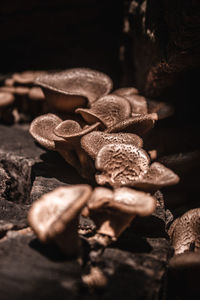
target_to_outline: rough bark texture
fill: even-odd
[[[136,83],[138,87],[146,96],[157,97],[163,96],[166,92],[169,93],[169,89],[176,86],[177,82],[184,77],[186,73],[190,71],[190,76],[195,70],[199,70],[200,62],[200,34],[199,30],[200,20],[200,4],[198,0],[189,1],[185,0],[162,0],[158,2],[154,0],[145,0],[141,1],[135,0],[129,2],[128,10],[129,14],[130,29],[129,33],[132,41],[131,52],[132,59],[135,69]]]

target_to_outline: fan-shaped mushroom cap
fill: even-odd
[[[42,87],[43,89],[50,107],[59,111],[65,112],[72,112],[75,108],[86,105],[88,101],[90,105],[99,98],[109,93],[112,88],[112,80],[105,74],[94,70],[83,68],[75,68],[73,69],[69,69],[65,71],[54,73],[50,73],[41,76],[36,79],[36,83]]]
[[[134,88],[120,88],[122,89],[115,90],[113,93],[123,97],[127,99],[130,104],[132,109],[132,113],[141,114],[146,114],[148,113],[147,104],[146,98],[140,95],[138,95],[138,90]]]
[[[157,115],[155,114],[148,114],[144,115],[135,115],[134,117],[128,118],[120,122],[115,124],[109,128],[105,130],[105,131],[109,133],[124,132],[134,133],[139,135],[143,135],[153,128],[155,121],[156,119],[157,121]]]
[[[63,140],[54,134],[54,130],[62,121],[60,118],[53,114],[47,114],[38,117],[34,119],[30,126],[30,130],[29,128],[30,133],[37,142],[46,148],[51,150],[55,150],[55,141],[61,141]]]
[[[131,185],[144,190],[157,190],[163,187],[177,184],[180,180],[178,175],[173,172],[172,170],[157,162],[153,162],[155,163],[152,163],[149,169],[146,174],[144,174],[143,178],[139,180]]]
[[[77,122],[73,120],[66,120],[62,122],[55,128],[54,133],[59,137],[63,138],[67,140],[78,138],[79,139],[84,135],[96,129],[97,129],[100,124],[101,123],[96,123],[91,126],[87,126],[87,127],[82,129],[78,122]]]
[[[125,185],[129,185],[134,182],[135,182],[144,176],[144,174],[149,170],[150,159],[146,151],[142,149],[132,145],[122,144],[111,144],[103,146],[99,152],[97,156],[95,161],[96,169],[102,171],[102,174],[96,176],[96,180],[98,184],[102,185],[108,182],[112,186],[116,187]]]
[[[85,216],[90,216],[95,222],[97,228],[97,232],[102,234],[111,236],[113,238],[117,238],[129,225],[132,220],[136,215],[145,216],[150,215],[154,211],[156,206],[156,202],[154,198],[149,194],[139,191],[134,190],[129,188],[119,188],[113,191],[106,188],[97,187],[93,192],[85,208],[81,213]]]
[[[99,131],[94,131],[90,133],[89,133],[81,138],[81,145],[83,149],[87,152],[89,156],[95,159],[100,149],[104,146],[108,144],[130,144],[134,145],[138,147],[142,147],[143,143],[142,139],[138,136],[134,134],[128,133],[113,133],[111,134]]]
[[[10,93],[2,92],[0,92],[0,111],[1,109],[2,108],[7,107],[13,104],[14,100],[14,96]]]
[[[30,89],[28,95],[29,98],[33,100],[44,100],[45,98],[44,93],[43,93],[41,88],[37,87],[34,87]]]
[[[90,196],[92,191],[90,185],[74,185],[76,186],[61,187],[57,188],[53,191],[44,195],[33,204],[29,212],[28,216],[28,220],[31,227],[39,239],[44,242],[54,241],[60,248],[65,254],[77,254],[79,245],[77,229],[78,225],[78,216],[83,207],[84,207]]]
[[[25,71],[21,73],[14,73],[12,76],[12,80],[13,78],[14,82],[22,85],[28,85],[33,84],[34,81],[36,77],[41,75],[46,73],[44,72],[46,71]]]
[[[87,123],[92,124],[99,121],[102,123],[103,127],[110,127],[127,118],[130,117],[131,113],[131,108],[129,103],[125,98],[112,94],[110,94],[99,99],[94,103],[90,109],[77,109],[76,112],[81,114],[84,119]]]
[[[188,211],[175,221],[175,225],[173,222],[170,228],[169,233],[175,252],[175,254],[179,254],[183,253],[192,249],[194,249],[194,251],[200,251],[200,208],[196,208]]]
[[[116,187],[121,186],[131,186],[139,188],[145,190],[156,190],[162,187],[175,184],[179,182],[179,177],[172,171],[159,163],[155,162],[150,167],[150,159],[146,151],[140,148],[136,147],[132,145],[120,144],[110,144],[103,147],[99,152],[96,158],[95,164],[97,169],[103,172],[96,175],[96,180],[98,184],[103,185],[108,183],[112,186]]]

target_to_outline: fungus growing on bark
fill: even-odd
[[[76,109],[76,112],[81,114],[83,118],[88,124],[92,124],[100,121],[103,129],[111,127],[116,124],[117,124],[123,120],[130,117],[131,113],[131,109],[130,105],[128,101],[122,97],[112,94],[99,98],[89,109],[87,108],[80,108]]]
[[[95,165],[97,170],[101,171],[101,174],[96,174],[96,180],[98,184],[103,185],[107,183],[114,187],[125,186],[130,186],[135,187],[146,190],[156,190],[162,187],[172,185],[178,183],[179,177],[172,171],[159,163],[155,162],[150,165],[150,159],[146,151],[133,145],[121,144],[109,144],[101,148],[96,158]]]
[[[99,98],[109,93],[112,88],[112,81],[110,77],[103,73],[94,70],[83,68],[73,68],[65,71],[45,74],[36,78],[35,83],[40,86],[43,90],[50,109],[62,112],[70,112],[74,111],[77,107],[89,105],[89,106]]]
[[[174,248],[175,254],[180,254],[185,252],[186,251],[200,251],[200,208],[196,208],[188,211],[174,221],[170,227],[170,228],[168,233],[171,239],[172,245]]]
[[[45,243],[54,242],[60,249],[64,254],[71,256],[77,256],[80,252],[80,243],[78,235],[78,218],[81,211],[90,197],[92,191],[90,185],[74,185],[76,186],[61,187],[57,188],[51,192],[44,195],[33,203],[28,215],[28,220],[31,227],[40,241]]]
[[[151,195],[144,192],[134,190],[126,187],[118,188],[113,191],[103,187],[97,187],[93,192],[90,198],[82,212],[82,215],[87,217],[88,216],[95,221],[97,235],[94,237],[101,243],[105,246],[111,241],[115,241],[130,224],[136,215],[141,216],[147,216],[153,213],[155,209],[156,205],[155,199]],[[97,236],[100,235],[101,237]]]
[[[81,138],[81,145],[83,149],[87,152],[89,156],[95,159],[100,149],[104,146],[108,144],[130,144],[134,145],[138,147],[142,147],[143,143],[142,139],[138,136],[134,134],[128,133],[112,133],[112,134],[99,131],[94,131],[85,135]]]

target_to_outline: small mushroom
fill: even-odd
[[[60,112],[70,112],[74,111],[78,107],[83,106],[90,105],[94,102],[99,98],[109,93],[112,88],[112,80],[105,74],[94,70],[83,68],[76,68],[72,69],[69,69],[65,71],[53,73],[50,73],[37,77],[35,83],[40,86],[43,90],[47,101],[49,105],[49,108]]]
[[[150,130],[154,127],[154,124],[157,119],[157,114],[148,114],[140,115],[136,114],[134,117],[128,118],[118,123],[117,123],[110,127],[105,130],[105,132],[111,133],[124,132],[130,133],[134,133],[140,136],[142,136],[144,135]]]
[[[159,163],[155,162],[150,165],[150,159],[146,151],[133,145],[121,144],[109,144],[102,147],[97,156],[95,163],[96,169],[102,172],[101,174],[96,174],[96,180],[98,184],[103,185],[107,183],[114,187],[125,186],[131,186],[139,188],[145,190],[149,190],[153,191],[165,186],[172,185],[178,183],[179,177],[172,171]]]
[[[134,88],[122,88],[114,91],[113,94],[116,94],[123,97],[127,99],[130,104],[132,109],[132,113],[137,114],[146,114],[148,113],[147,104],[146,98],[138,94],[138,90]]]
[[[45,243],[54,242],[60,249],[63,253],[69,256],[75,256],[79,255],[80,251],[80,243],[78,235],[78,218],[81,211],[90,197],[92,190],[89,185],[74,185],[76,186],[61,187],[57,188],[51,192],[44,195],[36,201],[33,204],[28,214],[28,221],[31,227],[41,242]]]
[[[157,113],[158,117],[159,120],[164,119],[173,115],[174,111],[174,109],[172,105],[168,103],[164,102],[159,102],[154,100],[148,99],[147,100],[148,113]]]
[[[104,145],[111,144],[130,144],[134,145],[138,147],[142,147],[143,143],[142,139],[138,136],[134,134],[128,133],[113,133],[111,134],[99,131],[94,131],[92,132],[87,134],[82,137],[81,141],[81,145],[83,149],[87,152],[89,156],[95,159],[99,151]]]
[[[171,239],[172,245],[174,248],[175,254],[179,254],[184,253],[184,252],[193,250],[194,251],[200,251],[200,208],[196,208],[188,211],[180,217],[174,221],[171,226],[168,233],[169,234]]]
[[[108,128],[116,124],[125,119],[130,117],[131,113],[131,108],[129,103],[125,98],[112,94],[111,94],[100,98],[93,104],[91,108],[87,109],[88,108],[80,108],[76,109],[76,113],[80,113],[85,121],[89,124],[92,124],[100,121],[102,125],[102,128]]]
[[[144,192],[133,190],[133,189],[124,187],[116,189],[113,191],[106,188],[101,187],[97,187],[93,192],[90,198],[82,212],[82,216],[89,217],[95,222],[97,234],[96,238],[106,246],[111,241],[115,241],[130,224],[136,215],[143,216],[147,216],[153,213],[155,209],[156,205],[155,199],[151,195]],[[101,238],[97,237],[101,234]],[[109,237],[110,239],[105,238]],[[104,239],[105,243],[103,243]]]
[[[12,80],[13,80],[15,85],[24,85],[26,86],[33,85],[34,81],[36,78],[37,77],[43,75],[41,74],[45,74],[45,71],[25,71],[21,73],[14,73],[12,76]]]

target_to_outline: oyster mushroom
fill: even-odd
[[[46,114],[38,117],[31,123],[30,130],[31,135],[36,139],[36,141],[46,148],[50,150],[56,151],[61,154],[66,161],[71,165],[76,168],[81,175],[86,178],[90,178],[94,172],[93,168],[94,168],[88,156],[81,148],[80,144],[80,140],[81,136],[97,128],[99,124],[95,124],[84,129],[81,128],[78,122],[71,120],[61,121],[63,120],[53,114]],[[90,167],[90,172],[88,171]]]
[[[50,109],[62,112],[70,112],[74,111],[77,107],[89,105],[89,106],[99,98],[109,93],[112,88],[112,80],[106,74],[93,70],[85,68],[75,68],[73,69],[69,69],[65,71],[45,74],[40,76],[36,78],[35,83],[40,86],[43,90]]]
[[[89,217],[95,222],[97,234],[94,239],[98,239],[100,243],[102,243],[105,247],[111,241],[115,241],[130,224],[136,215],[143,216],[147,216],[153,213],[155,209],[156,205],[155,199],[151,195],[144,192],[133,190],[133,189],[124,187],[116,189],[113,191],[109,189],[101,187],[97,187],[93,192],[85,207],[82,212],[82,216]]]
[[[114,187],[125,186],[130,186],[135,187],[146,190],[156,190],[162,187],[178,183],[179,177],[172,171],[159,163],[155,162],[150,165],[150,159],[146,151],[133,145],[121,144],[109,144],[101,148],[96,158],[95,165],[97,170],[101,171],[101,174],[96,174],[96,180],[98,184],[103,185],[107,183]]]
[[[142,139],[138,136],[134,134],[128,133],[112,133],[112,134],[99,131],[94,131],[92,132],[87,134],[82,137],[81,141],[81,145],[83,149],[87,152],[89,156],[95,159],[99,151],[104,145],[117,143],[124,144],[132,144],[138,147],[142,147],[143,143]]]
[[[174,248],[175,254],[180,254],[191,250],[196,251],[200,251],[200,208],[196,208],[188,211],[180,217],[176,219],[174,223],[171,225],[168,233],[171,239],[172,245]]]
[[[33,85],[35,78],[44,74],[45,74],[45,71],[25,71],[21,73],[14,73],[12,76],[12,80],[14,81],[13,85],[15,84],[29,86],[29,85]]]
[[[106,129],[105,132],[110,133],[125,132],[130,133],[134,133],[141,136],[145,135],[146,133],[154,127],[154,124],[157,119],[157,114],[137,114],[128,119],[123,120]]]
[[[113,92],[113,93],[124,97],[128,100],[131,105],[132,109],[132,113],[149,114],[153,113],[157,113],[158,117],[158,119],[162,119],[166,118],[170,116],[174,113],[174,108],[168,103],[164,102],[160,102],[146,98],[140,95],[138,95],[138,91],[136,88],[130,87],[126,87],[128,88],[121,88],[114,91]]]
[[[80,108],[76,109],[76,113],[80,113],[85,121],[89,124],[92,124],[100,121],[103,129],[111,127],[116,124],[130,117],[131,113],[131,108],[129,103],[125,98],[112,94],[99,98],[89,109],[87,108]]]
[[[47,243],[54,242],[60,249],[64,254],[72,256],[77,256],[80,252],[80,242],[78,236],[78,218],[81,211],[90,197],[92,190],[89,185],[74,185],[76,186],[61,187],[57,188],[51,192],[44,195],[36,201],[33,204],[28,214],[28,221],[32,229],[41,242]]]

